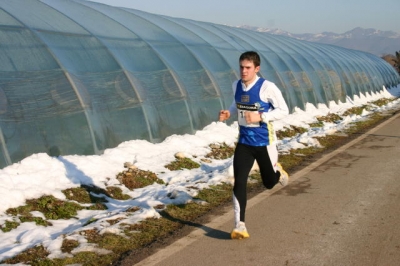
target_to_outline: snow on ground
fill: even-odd
[[[155,144],[142,140],[127,141],[112,149],[108,149],[101,155],[84,156],[74,155],[51,157],[44,153],[35,154],[0,170],[0,225],[18,218],[5,214],[6,209],[24,205],[26,199],[38,198],[44,195],[51,195],[60,199],[65,199],[65,195],[60,191],[74,187],[78,187],[82,184],[88,184],[103,188],[107,186],[120,186],[124,193],[131,196],[131,200],[117,200],[109,198],[107,204],[108,210],[89,211],[85,210],[79,211],[76,218],[67,220],[51,220],[52,226],[39,226],[32,222],[21,223],[17,228],[5,233],[0,230],[0,261],[14,256],[28,248],[41,244],[50,252],[49,258],[67,256],[60,251],[64,235],[79,242],[80,246],[72,252],[95,251],[99,253],[106,253],[110,251],[100,249],[86,241],[83,235],[79,234],[80,230],[97,229],[101,233],[110,232],[122,235],[119,223],[136,223],[150,217],[160,217],[154,206],[161,204],[179,204],[191,202],[199,189],[226,182],[232,182],[232,159],[218,160],[207,163],[199,161],[210,151],[209,144],[224,142],[229,145],[233,145],[237,137],[237,122],[230,125],[220,122],[214,122],[192,135],[172,135],[160,143]],[[295,137],[282,139],[277,143],[280,153],[286,153],[293,149],[320,145],[314,137],[332,134],[354,122],[365,118],[371,111],[364,110],[361,116],[356,115],[348,116],[336,123],[325,123],[322,128],[313,128],[308,125],[317,121],[316,117],[334,113],[341,114],[349,108],[362,105],[375,100],[400,95],[400,86],[389,91],[385,89],[378,93],[356,96],[353,100],[348,97],[345,103],[331,103],[327,106],[323,104],[316,106],[307,103],[305,110],[296,108],[294,112],[280,121],[274,123],[276,130],[281,130],[292,125],[308,128],[308,132]],[[153,172],[168,185],[155,184],[131,191],[120,184],[115,175],[122,171],[125,162],[130,162],[136,165],[139,169]],[[181,152],[193,160],[202,164],[200,168],[190,170],[170,171],[163,166],[175,160],[174,156],[177,152]],[[400,100],[398,99],[382,107],[375,106],[374,112],[380,112],[400,106]],[[132,213],[124,211],[133,206],[139,206],[140,210]],[[112,225],[106,220],[119,218],[123,219],[118,223]],[[41,212],[32,212],[33,216],[45,218]],[[87,225],[87,221],[96,221]]]

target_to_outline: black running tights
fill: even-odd
[[[239,204],[240,212],[240,221],[244,222],[245,216],[245,211],[247,200],[247,186],[248,176],[250,172],[255,160],[257,161],[260,170],[260,174],[262,179],[263,184],[267,189],[271,189],[279,182],[280,174],[279,170],[276,173],[272,164],[269,156],[268,151],[266,146],[251,146],[243,144],[238,143],[235,150],[233,163],[234,173],[234,183],[233,192]]]

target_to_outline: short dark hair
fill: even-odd
[[[239,59],[239,63],[240,62],[244,60],[252,61],[256,67],[260,66],[261,61],[258,53],[254,51],[249,51],[242,53]]]

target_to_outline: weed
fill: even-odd
[[[4,225],[0,225],[1,230],[4,232],[8,232],[18,227],[20,224],[19,222],[11,221],[6,220]]]
[[[111,197],[115,199],[122,200],[127,200],[131,198],[129,195],[122,193],[122,189],[118,187],[114,186],[109,186],[111,187],[107,187],[106,191],[110,196]]]
[[[45,227],[49,226],[53,226],[51,225],[53,224],[47,221],[43,220],[43,218],[39,217],[26,216],[22,216],[21,215],[20,220],[22,223],[27,222],[35,222],[37,226],[38,225],[45,226]]]
[[[366,105],[362,105],[364,106],[357,107],[353,107],[347,110],[343,113],[343,116],[346,116],[354,114],[357,115],[361,115],[363,110],[366,109]]]
[[[79,242],[75,240],[69,239],[64,239],[61,247],[61,251],[64,253],[71,253],[72,250],[79,246]]]
[[[285,130],[280,131],[276,132],[278,139],[289,138],[293,137],[299,134],[301,134],[307,132],[307,129],[302,127],[291,126],[290,128],[285,128]]]
[[[320,121],[312,123],[308,124],[310,125],[310,127],[314,128],[323,127],[324,123],[323,125],[323,121]]]
[[[219,160],[231,158],[232,157],[234,153],[235,147],[231,147],[226,144],[227,143],[224,143],[220,144],[211,144],[208,146],[212,149],[211,150],[205,157]]]
[[[164,166],[166,168],[172,171],[176,170],[189,169],[199,168],[200,166],[200,164],[196,162],[195,162],[189,158],[176,158],[176,160]]]
[[[53,264],[49,261],[50,264],[44,264],[49,253],[42,245],[38,245],[34,247],[26,250],[14,257],[3,261],[0,263],[11,264],[17,264],[23,262],[26,264],[33,265],[56,265],[54,264]]]
[[[336,123],[341,120],[342,120],[341,116],[335,113],[330,113],[325,116],[319,117],[317,117],[317,120],[320,122],[325,122]]]
[[[81,203],[90,203],[92,202],[88,191],[82,187],[77,187],[73,188],[69,188],[62,191],[68,200],[74,200]]]
[[[129,169],[125,171],[122,171],[124,172],[118,174],[117,179],[128,188],[131,190],[138,188],[140,188],[153,184],[153,183],[164,184],[163,180],[159,179],[156,174],[150,171],[146,171],[138,169]]]
[[[26,201],[27,205],[15,208],[11,208],[6,211],[7,214],[15,216],[20,215],[26,217],[30,217],[32,216],[30,212],[34,211],[38,211],[43,213],[46,219],[54,219],[52,220],[61,219],[69,219],[77,215],[77,210],[80,210],[84,208],[78,204],[73,202],[67,202],[57,199],[52,196],[43,196],[38,199],[31,199]]]

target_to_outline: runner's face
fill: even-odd
[[[247,85],[253,82],[256,78],[258,72],[260,68],[260,66],[255,67],[254,63],[251,61],[247,60],[243,60],[241,61],[240,62],[240,70],[241,78],[244,84]]]

